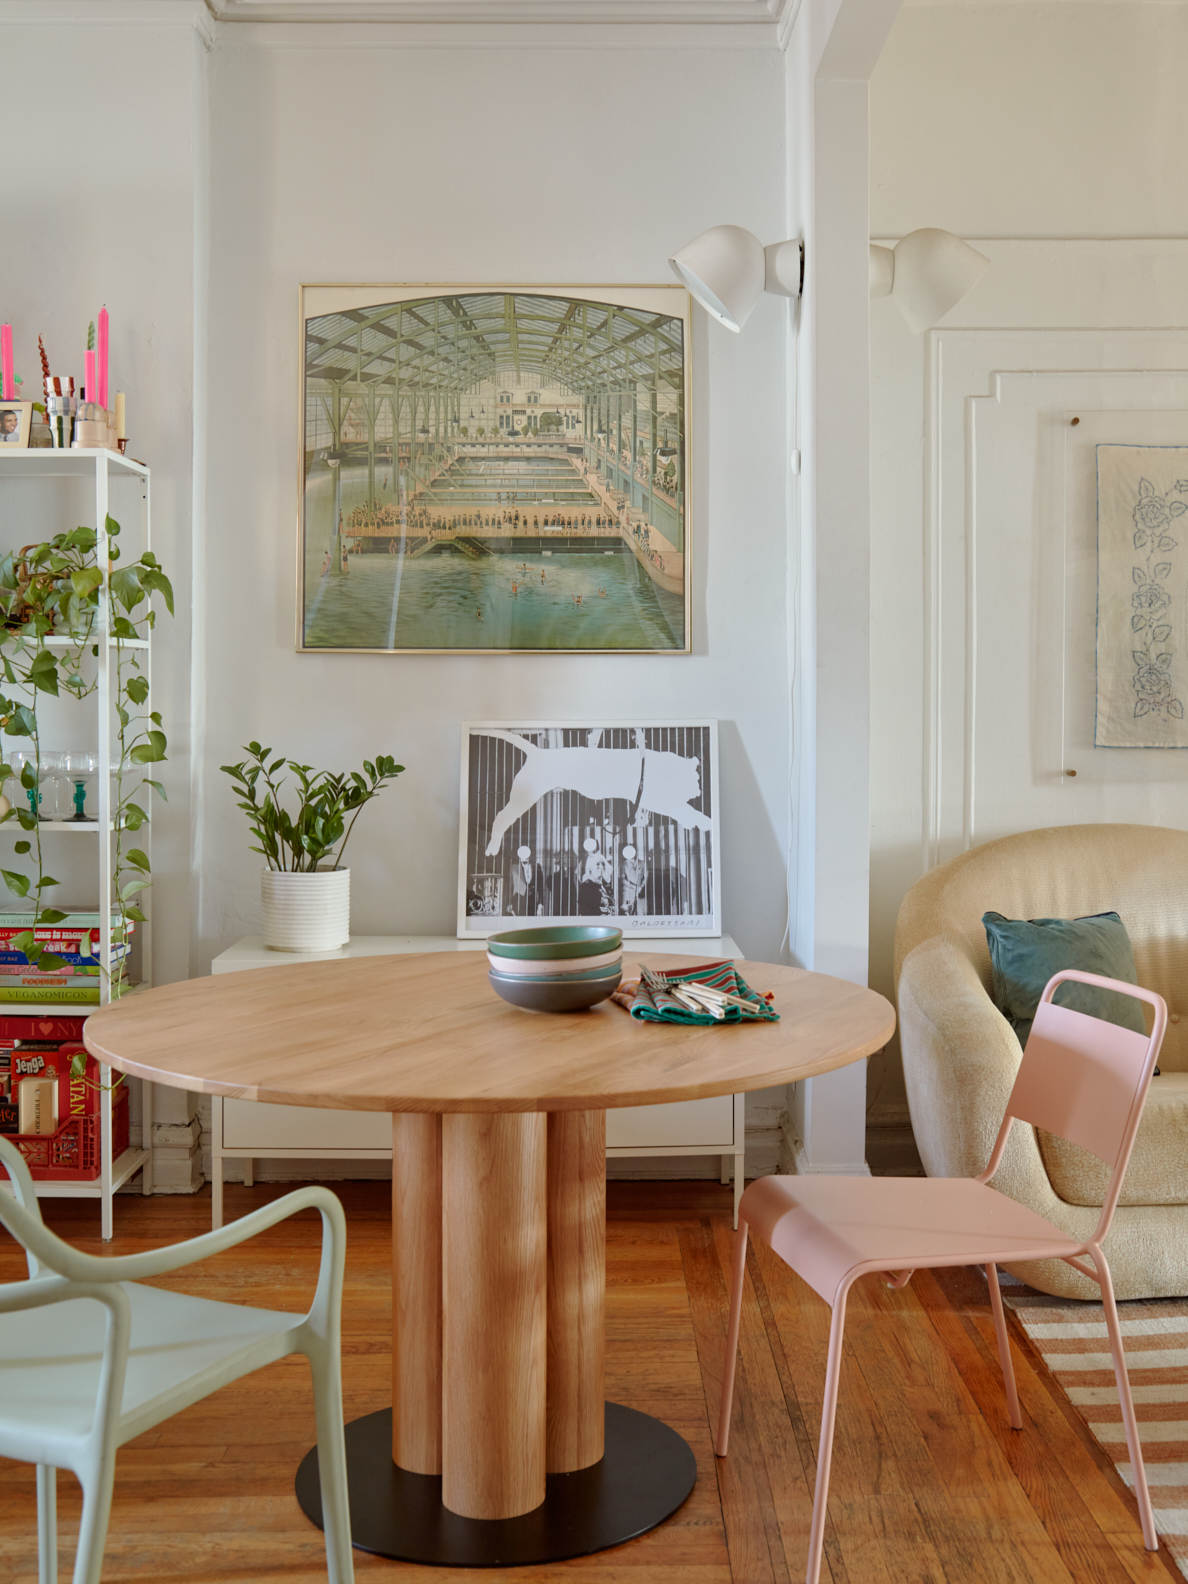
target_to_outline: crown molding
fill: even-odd
[[[215,17],[222,22],[387,22],[464,25],[518,25],[544,24],[577,27],[610,23],[635,27],[658,25],[759,26],[769,30],[789,0],[207,0]]]
[[[175,27],[196,31],[208,49],[213,46],[216,32],[215,20],[205,0],[0,0],[0,26],[77,27]]]
[[[348,48],[362,37],[413,46],[542,47],[663,47],[786,48],[803,0],[0,0],[0,26],[81,27],[180,27],[195,31],[208,50],[223,42],[264,42],[282,24],[296,43],[307,26],[316,29],[321,46],[330,43],[327,25],[337,25],[334,41]]]

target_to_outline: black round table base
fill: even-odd
[[[501,1567],[551,1562],[605,1550],[649,1531],[671,1515],[687,1498],[696,1480],[695,1454],[684,1440],[661,1421],[621,1405],[607,1403],[605,1459],[593,1467],[573,1473],[547,1475],[545,1502],[532,1512],[512,1519],[478,1520],[458,1516],[441,1505],[441,1477],[409,1473],[393,1464],[391,1456],[391,1410],[380,1411],[348,1424],[345,1432],[353,1545],[359,1549],[398,1560],[434,1565]],[[302,1510],[320,1528],[323,1522],[316,1447],[301,1461],[296,1480],[296,1494]]]

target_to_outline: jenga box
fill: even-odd
[[[0,1106],[6,1099],[15,1105],[18,1085],[23,1077],[55,1076],[58,1083],[58,1112],[59,1126],[70,1118],[98,1115],[101,1095],[99,1065],[86,1051],[81,1039],[83,1019],[78,1017],[12,1018],[0,1018],[0,1090],[7,1090],[7,1094],[0,1094]],[[85,1056],[85,1073],[76,1077],[72,1071],[75,1056]],[[111,1081],[114,1087],[123,1082],[122,1075],[112,1072]],[[5,1126],[6,1116],[0,1110],[0,1130]]]

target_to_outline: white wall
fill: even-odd
[[[131,453],[153,465],[153,546],[172,577],[178,597],[176,619],[162,618],[152,681],[171,748],[161,772],[170,802],[154,806],[155,974],[164,983],[190,972],[190,596],[193,385],[195,132],[203,49],[191,27],[168,24],[116,27],[5,25],[0,51],[4,84],[4,157],[0,167],[0,319],[13,322],[17,368],[32,399],[42,394],[36,335],[43,333],[53,372],[81,378],[87,325],[105,302],[111,318],[110,384],[126,392]],[[30,498],[21,502],[24,521],[1,523],[5,546],[31,541],[93,519],[93,495],[88,516],[43,518]],[[100,95],[99,140],[106,151],[94,164],[79,133],[95,96]],[[0,492],[0,512],[12,511],[13,495]]]
[[[715,715],[721,722],[725,924],[750,956],[780,958],[785,930],[790,801],[799,800],[792,947],[805,962],[862,977],[865,908],[834,905],[863,869],[865,667],[832,624],[825,640],[825,685],[835,703],[858,676],[851,714],[825,723],[834,758],[822,781],[817,742],[818,600],[864,621],[863,438],[847,431],[846,389],[864,410],[860,325],[835,295],[805,332],[798,374],[790,379],[788,304],[766,297],[739,338],[697,316],[692,430],[693,656],[475,657],[298,656],[293,653],[299,281],[665,281],[672,247],[726,219],[772,239],[814,229],[818,153],[840,245],[862,231],[866,173],[852,136],[866,114],[864,90],[818,138],[812,84],[840,16],[847,51],[871,31],[880,41],[898,0],[811,0],[786,64],[769,29],[486,29],[481,47],[459,48],[453,31],[353,25],[212,26],[201,5],[124,0],[93,10],[71,0],[0,0],[17,150],[0,173],[3,314],[40,319],[52,341],[75,337],[104,298],[117,326],[112,369],[128,392],[134,451],[153,463],[158,547],[179,592],[179,619],[163,632],[156,682],[171,736],[170,805],[157,822],[159,978],[206,972],[212,956],[259,921],[256,861],[220,765],[252,737],[324,764],[390,749],[410,768],[361,825],[351,853],[357,930],[450,931],[453,918],[459,719],[503,715]],[[812,415],[817,346],[848,349],[822,442],[858,508],[830,507],[846,531],[817,566],[813,509],[815,432],[807,425],[798,517],[788,467],[790,390],[799,379],[802,412]],[[70,105],[71,126],[100,81],[112,174],[83,176],[73,129],[60,148],[45,137],[46,102]],[[789,652],[799,656],[798,761],[790,790]],[[789,547],[797,527],[806,532],[804,576],[796,584]],[[840,62],[835,79],[865,81],[870,64]]]
[[[297,290],[299,282],[663,282],[672,248],[725,217],[768,237],[783,233],[783,66],[774,50],[398,48],[389,33],[279,27],[228,31],[211,59],[210,425],[203,597],[208,611],[199,962],[258,924],[258,880],[244,821],[219,770],[252,737],[317,763],[346,764],[378,751],[394,752],[408,773],[367,812],[351,844],[353,927],[360,932],[453,933],[461,719],[715,715],[721,723],[724,923],[750,955],[778,957],[785,924],[784,857],[788,830],[782,304],[767,298],[741,338],[699,319],[693,333],[693,656],[318,656],[293,653],[297,446]]]
[[[1059,652],[1043,646],[1037,603],[1059,573],[1064,524],[1059,463],[1067,412],[1077,406],[1141,410],[1175,405],[1175,384],[1154,372],[1122,389],[1121,370],[1182,370],[1181,337],[1162,332],[1188,323],[1188,254],[1183,237],[1187,177],[1172,151],[1182,143],[1180,67],[1188,40],[1185,6],[908,6],[896,23],[871,83],[872,236],[893,241],[918,225],[941,225],[978,242],[993,266],[975,289],[927,338],[911,337],[890,302],[871,305],[872,489],[871,984],[890,995],[894,923],[903,894],[927,865],[977,841],[1036,825],[1104,820],[1188,823],[1183,769],[1169,761],[1164,781],[1106,785],[1085,774],[1061,787],[1059,725],[1051,720]],[[868,1101],[873,1120],[895,1123],[907,1115],[895,1048],[872,1067]]]

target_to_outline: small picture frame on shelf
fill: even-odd
[[[28,448],[33,409],[33,403],[28,401],[0,400],[0,444],[14,448]]]

